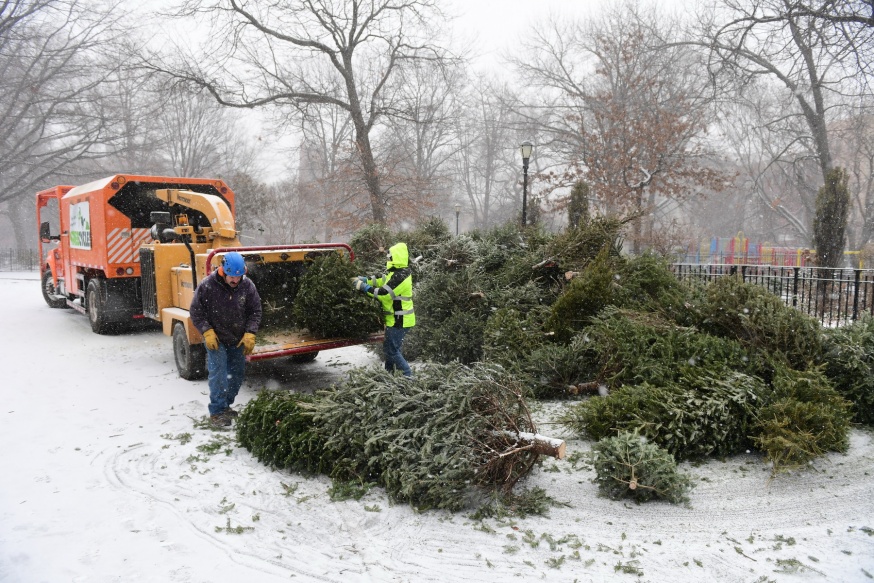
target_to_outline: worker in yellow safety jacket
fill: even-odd
[[[381,302],[386,326],[383,346],[385,355],[385,369],[391,372],[399,369],[407,377],[412,377],[412,370],[402,354],[402,343],[407,330],[415,325],[415,315],[413,307],[413,286],[412,273],[409,264],[409,252],[406,244],[401,242],[392,246],[387,255],[386,274],[380,277],[374,276],[359,276],[354,281],[355,289],[375,297]]]

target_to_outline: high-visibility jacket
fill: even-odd
[[[413,287],[412,272],[409,266],[409,252],[405,243],[398,243],[390,248],[388,261],[386,265],[387,274],[379,277],[370,275],[367,279],[367,283],[373,287],[370,295],[375,296],[382,304],[386,327],[396,327],[409,328],[415,325],[415,315],[413,305]]]

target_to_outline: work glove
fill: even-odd
[[[356,290],[368,293],[372,290],[372,286],[371,286],[362,278],[360,278],[355,280],[354,287]]]
[[[255,334],[246,332],[243,336],[240,342],[237,346],[243,346],[244,355],[249,355],[253,352],[255,345]]]
[[[213,329],[209,329],[202,334],[204,342],[208,350],[218,350],[219,346],[219,341],[217,336]]]

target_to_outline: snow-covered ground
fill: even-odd
[[[697,582],[868,581],[874,577],[874,442],[871,432],[854,430],[848,455],[831,455],[806,471],[769,480],[769,468],[754,454],[682,468],[696,478],[689,508],[662,503],[638,505],[599,498],[590,472],[569,461],[546,460],[523,486],[539,486],[567,506],[554,507],[547,517],[476,521],[464,513],[416,512],[407,505],[394,505],[377,488],[360,501],[330,502],[329,479],[267,469],[234,443],[232,432],[216,432],[198,427],[208,402],[206,381],[188,382],[177,377],[168,338],[156,330],[116,336],[93,335],[85,317],[72,311],[49,309],[41,298],[37,273],[0,273],[0,360],[3,376],[0,441],[4,444],[0,469],[0,581],[5,583],[286,581],[387,582],[508,581],[512,580]],[[322,353],[314,363],[303,365],[276,362],[254,363],[237,403],[245,403],[261,389],[304,391],[329,384],[349,367],[371,363],[375,358],[359,346]],[[539,410],[540,432],[568,439],[569,456],[589,448],[548,422],[564,404],[554,403]]]

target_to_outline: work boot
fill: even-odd
[[[227,416],[232,420],[237,418],[239,414],[237,411],[229,408],[222,413]]]
[[[213,427],[223,429],[231,426],[232,422],[231,417],[224,412],[214,415],[210,416],[210,423]]]

